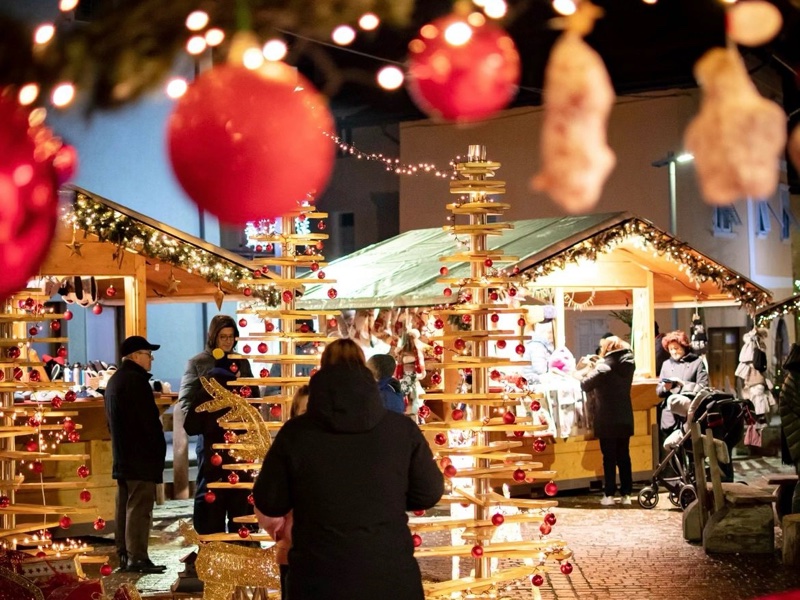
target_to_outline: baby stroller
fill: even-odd
[[[674,431],[664,443],[668,453],[654,471],[650,483],[638,493],[638,503],[642,508],[651,509],[658,505],[660,488],[669,491],[668,499],[674,506],[684,509],[697,497],[696,482],[689,425],[694,422],[698,422],[703,433],[711,431],[714,438],[724,442],[731,457],[733,447],[741,440],[748,414],[746,403],[739,400],[732,394],[709,388],[705,388],[696,393],[690,402],[685,419],[676,412],[676,420],[685,424]],[[732,466],[728,462],[729,476],[732,480]]]

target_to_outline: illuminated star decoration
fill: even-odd
[[[75,232],[73,229],[73,234],[71,243],[65,245],[70,251],[70,256],[76,256],[82,257],[81,248],[84,244],[78,242],[76,238]]]
[[[178,285],[182,282],[176,279],[172,270],[171,270],[168,278],[168,282],[167,293],[174,294],[178,292]]]

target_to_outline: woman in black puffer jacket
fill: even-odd
[[[614,496],[616,492],[616,474],[619,469],[620,489],[623,505],[631,505],[632,479],[632,468],[629,448],[630,440],[634,432],[634,423],[631,396],[631,389],[635,368],[634,358],[629,345],[617,336],[611,336],[600,340],[600,360],[593,371],[582,380],[581,386],[584,391],[594,390],[597,406],[594,418],[594,433],[599,440],[603,457],[604,479],[604,496],[600,503],[605,506],[614,506]]]

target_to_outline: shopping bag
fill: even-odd
[[[761,447],[762,443],[762,436],[761,431],[755,423],[747,424],[744,440],[744,444],[750,446]]]

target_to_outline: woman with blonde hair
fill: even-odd
[[[597,404],[594,419],[594,433],[599,440],[603,459],[604,481],[604,495],[600,505],[612,507],[615,503],[614,497],[617,490],[616,478],[617,468],[619,471],[621,504],[626,506],[631,505],[632,479],[632,469],[629,446],[634,430],[631,389],[635,368],[634,358],[628,343],[616,336],[611,336],[600,340],[600,358],[595,369],[581,381],[581,387],[586,392],[594,390]]]
[[[282,517],[293,511],[292,545],[289,551],[288,596],[293,600],[336,600],[383,597],[398,600],[423,600],[424,596],[406,511],[427,509],[437,504],[443,492],[443,478],[417,425],[407,418],[384,407],[375,379],[365,364],[360,346],[350,339],[338,339],[327,346],[321,358],[321,369],[311,377],[307,412],[288,421],[278,433],[264,461],[253,491],[256,509],[266,517]]]

